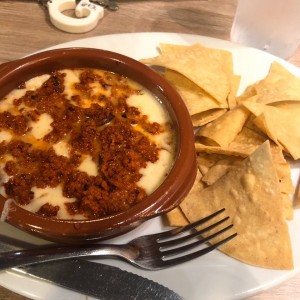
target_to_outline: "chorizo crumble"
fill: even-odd
[[[6,183],[2,180],[6,198],[10,198],[22,206],[30,204],[34,197],[33,187],[38,188],[50,188],[61,187],[63,196],[75,200],[64,203],[67,208],[67,212],[72,216],[79,214],[88,219],[100,218],[126,210],[144,199],[147,195],[144,189],[137,184],[141,177],[140,169],[146,167],[148,162],[155,163],[159,158],[159,147],[148,137],[157,135],[170,128],[170,124],[163,126],[156,122],[152,122],[135,107],[127,105],[126,99],[133,95],[139,95],[143,93],[143,89],[127,78],[107,71],[91,69],[76,69],[79,79],[71,85],[72,94],[68,95],[66,91],[66,74],[63,70],[54,72],[39,87],[33,90],[28,90],[20,97],[12,100],[12,108],[8,111],[0,110],[0,129],[10,133],[12,137],[0,143],[0,164],[8,177]],[[35,138],[31,132],[33,122],[39,122],[45,114],[50,118],[50,131],[45,133],[41,138]],[[40,206],[35,212],[47,217],[57,217],[60,206],[46,202]],[[97,173],[92,175],[80,170],[80,166],[88,155],[97,166]],[[69,155],[58,155],[53,146],[62,141],[66,142]],[[26,88],[26,83],[22,83],[18,89]]]

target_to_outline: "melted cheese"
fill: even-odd
[[[74,70],[64,70],[63,72],[65,73],[64,86],[64,93],[69,100],[71,100],[71,99],[74,94],[74,87],[73,89],[74,84],[80,82],[79,78],[79,74],[78,71]]]
[[[63,196],[61,187],[59,184],[59,186],[52,188],[48,187],[44,188],[40,188],[34,187],[31,189],[34,194],[34,198],[33,199],[28,205],[22,207],[25,209],[29,211],[34,212],[38,211],[41,206],[47,203],[51,203],[51,205],[60,207],[57,217],[61,219],[70,219],[70,217],[67,210],[65,205],[62,205],[62,203],[71,203],[75,201],[77,199],[73,198],[68,198]],[[74,215],[76,216],[72,216],[72,219],[83,219],[82,215],[77,215],[79,216]]]
[[[30,90],[32,91],[42,86],[43,83],[50,78],[50,74],[46,74],[44,75],[38,76],[31,79],[26,82],[26,88],[22,89],[16,89],[12,91],[8,94],[6,96],[0,103],[0,112],[7,111],[13,112],[14,108],[13,103],[14,99],[18,99],[22,97],[26,94],[26,92]]]
[[[82,171],[80,172],[85,172],[90,176],[97,176],[98,174],[98,168],[96,162],[94,161],[93,160],[91,156],[87,155],[80,165],[79,164],[78,170]]]
[[[43,74],[45,75],[38,76],[28,80],[26,83],[26,90],[35,90],[41,87],[43,83],[49,79],[50,77],[50,75],[48,74]]]
[[[6,98],[1,101],[0,102],[0,112],[9,111],[12,113],[14,113],[14,107],[13,103],[14,99],[17,99],[23,96],[26,92],[25,88],[24,90],[15,90],[8,95],[7,94]]]
[[[9,142],[12,138],[13,136],[7,131],[2,130],[1,132],[0,130],[0,143],[3,142]]]
[[[5,164],[5,162],[1,162],[0,165],[0,194],[4,197],[6,197],[6,194],[5,189],[3,184],[7,182],[9,180],[9,176],[7,174],[4,170]]]
[[[29,127],[31,127],[31,134],[37,139],[41,139],[45,136],[52,131],[53,127],[52,129],[51,124],[53,121],[52,117],[48,114],[44,113],[45,114],[40,115],[39,120],[36,122],[31,122],[29,123]]]
[[[169,118],[168,114],[166,112],[163,108],[161,104],[155,99],[151,93],[147,91],[143,91],[143,94],[139,95],[133,95],[127,99],[127,103],[129,106],[133,106],[139,109],[139,111],[143,114],[148,116],[150,122],[156,122],[160,124],[165,123]]]
[[[140,170],[140,173],[143,175],[137,184],[145,190],[147,194],[150,194],[154,192],[160,185],[163,182],[167,175],[172,164],[173,160],[173,156],[169,151],[165,150],[161,150],[159,153],[159,160],[154,163],[149,162],[147,163],[147,167]]]
[[[69,157],[70,155],[70,151],[69,146],[66,141],[59,141],[59,142],[53,145],[53,148],[56,154],[56,155],[61,156]]]

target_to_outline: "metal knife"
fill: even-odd
[[[122,270],[119,268],[98,263],[91,262],[83,259],[70,259],[25,266],[12,269],[17,272],[30,275],[56,284],[62,287],[90,296],[105,300],[122,299],[151,300],[157,299],[176,300],[184,299],[174,292],[158,283],[135,274]],[[0,237],[1,251],[6,251],[20,249],[20,245],[16,246],[6,242]]]

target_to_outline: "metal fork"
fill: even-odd
[[[223,239],[217,242],[198,249],[196,247],[209,241],[232,228],[231,224],[208,235],[209,231],[216,228],[230,218],[226,217],[198,231],[192,231],[197,227],[211,220],[226,210],[222,209],[196,222],[183,227],[179,227],[168,231],[139,237],[134,239],[127,244],[119,245],[96,244],[69,246],[38,247],[22,250],[5,252],[0,254],[0,270],[31,264],[77,257],[91,257],[110,256],[122,258],[134,265],[147,270],[156,270],[165,268],[189,261],[210,252],[235,237],[238,234],[234,233]],[[190,243],[186,243],[188,240],[197,240]],[[192,249],[196,249],[196,251],[185,253]]]

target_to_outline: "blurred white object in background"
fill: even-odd
[[[87,32],[95,28],[99,20],[103,17],[104,11],[103,7],[92,3],[88,0],[82,0],[78,3],[74,0],[52,0],[47,2],[48,10],[49,8],[50,19],[53,25],[62,30],[71,33],[82,33]],[[62,13],[68,10],[75,10],[76,18],[71,17]]]
[[[234,42],[263,50],[285,59],[289,58],[297,49],[300,43],[300,0],[239,0],[234,20],[231,31],[231,40]]]

